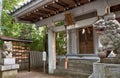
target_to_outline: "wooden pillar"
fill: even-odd
[[[54,31],[50,30],[48,30],[48,65],[49,71],[48,69],[49,74],[53,74],[55,69],[56,69],[56,33]]]
[[[77,54],[78,53],[77,48],[78,50],[77,45],[77,34],[76,29],[72,29],[74,30],[70,30],[72,31],[71,34],[72,41],[71,42],[72,48],[72,52],[70,53],[74,54]]]
[[[77,54],[78,53],[77,50],[78,52],[77,43],[77,36],[76,29],[72,29],[74,30],[67,30],[67,54]]]
[[[70,52],[70,39],[69,36],[70,38],[69,30],[67,30],[67,54],[71,53]]]
[[[97,54],[98,53],[99,41],[99,37],[95,29],[93,27],[93,33],[94,45],[94,53]]]

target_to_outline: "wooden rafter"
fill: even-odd
[[[47,16],[47,14],[43,14],[39,12],[35,12],[34,14],[36,15],[43,16]]]
[[[53,11],[57,11],[59,9],[54,7],[53,7],[49,5],[47,6],[45,6],[45,8]]]
[[[120,11],[120,4],[113,6],[110,7],[111,12]]]
[[[31,11],[26,14],[24,14],[24,15],[20,17],[20,19],[25,20],[31,21],[32,22],[36,22],[42,20],[40,17],[42,17],[44,19],[49,17],[52,16],[56,15],[56,14],[64,12],[65,10],[69,10],[77,6],[75,6],[75,5],[79,6],[83,4],[89,3],[90,1],[94,1],[92,0],[54,0],[50,2],[45,4],[42,6],[40,6],[35,9]]]
[[[23,18],[19,17],[20,20],[29,21],[31,22],[33,20],[28,18]]]
[[[55,3],[58,5],[63,7],[64,8],[68,7],[69,5],[59,0],[60,1],[56,0]]]
[[[40,12],[44,14],[48,14],[51,13],[51,12],[43,10],[39,10],[38,12]]]
[[[37,15],[33,13],[29,14],[31,15],[26,15],[29,17],[36,18],[40,16],[41,15]]]
[[[82,5],[91,1],[87,0],[79,0],[80,4]]]
[[[68,6],[70,5],[66,3],[61,0],[59,0],[57,1],[64,5]]]
[[[50,7],[56,10],[59,10],[59,8],[54,7],[50,5],[47,6]]]
[[[76,4],[74,5],[78,5],[78,2],[75,0],[71,0]]]

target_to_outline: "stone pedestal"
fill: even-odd
[[[112,57],[110,58],[105,58],[101,59],[100,63],[101,62],[102,63],[115,64],[120,64],[120,58]]]
[[[2,65],[6,65],[15,64],[15,58],[1,58],[0,61],[1,66]]]
[[[8,71],[0,72],[0,78],[17,78],[17,70],[12,70]]]
[[[120,78],[120,64],[113,64],[99,63],[94,63],[93,68],[93,73],[91,78]]]
[[[0,59],[0,78],[16,78],[17,74],[17,69],[19,69],[19,64],[15,64],[15,58],[4,58]]]

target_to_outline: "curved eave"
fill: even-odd
[[[40,17],[42,17],[42,19],[45,19],[55,15],[66,11],[67,10],[69,10],[82,5],[89,3],[95,0],[79,0],[81,1],[77,0],[37,0],[27,3],[19,8],[14,10],[11,12],[10,13],[17,21],[22,22],[27,22],[34,23],[42,20],[41,19]]]
[[[14,17],[18,17],[23,15],[35,9],[36,8],[45,4],[52,1],[53,0],[31,0],[30,2],[26,3],[20,7],[16,9],[15,9],[8,14],[12,15]]]

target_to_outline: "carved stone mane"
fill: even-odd
[[[1,54],[3,59],[4,58],[12,58],[12,42],[10,41],[4,41],[3,48],[3,52]]]

